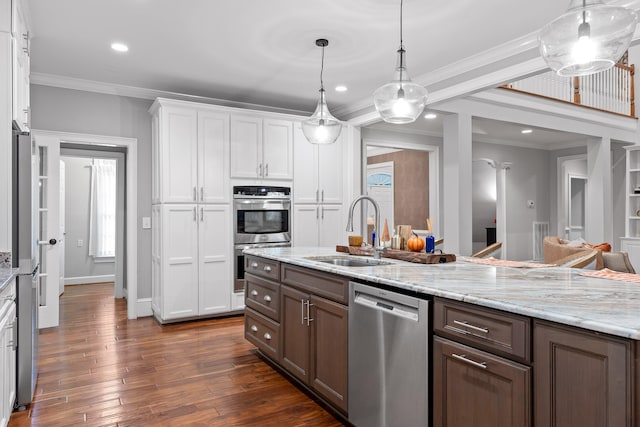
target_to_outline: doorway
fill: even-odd
[[[125,261],[124,257],[125,173],[125,150],[120,147],[99,147],[76,144],[62,143],[60,152],[64,170],[61,163],[60,184],[62,197],[60,218],[61,228],[64,232],[61,260],[65,260],[65,264],[61,266],[62,285],[91,284],[109,282],[114,282],[114,298],[123,298],[125,289],[123,273]],[[62,286],[60,293],[65,290]]]
[[[125,200],[124,229],[125,234],[122,253],[124,258],[122,276],[123,276],[124,296],[127,300],[127,318],[132,319],[138,318],[137,261],[137,187],[137,140],[133,138],[78,134],[52,131],[33,130],[32,137],[37,148],[41,154],[41,169],[46,170],[42,175],[41,183],[46,182],[46,191],[41,193],[47,207],[47,214],[41,222],[41,230],[47,230],[46,238],[55,241],[58,237],[60,226],[59,216],[60,152],[62,144],[84,145],[94,147],[120,147],[126,151],[125,174]],[[54,327],[59,325],[59,267],[60,245],[52,244],[47,246],[41,257],[40,292],[45,298],[46,305],[40,307],[40,328]],[[145,301],[141,301],[143,311],[147,305]]]

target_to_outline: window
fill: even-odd
[[[93,159],[91,170],[90,220],[89,247],[89,255],[96,258],[115,257],[116,213],[116,160],[110,159]]]

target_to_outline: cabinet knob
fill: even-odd
[[[252,296],[258,296],[258,294],[259,294],[257,290],[252,290],[251,293]]]
[[[269,333],[265,333],[264,336],[265,339],[267,340],[271,340],[272,337],[271,336]]]
[[[272,271],[272,268],[271,267],[267,265],[267,266],[264,267],[264,271],[268,273]]]
[[[263,301],[270,302],[272,301],[272,299],[269,295],[265,295],[263,299],[265,300]]]
[[[250,329],[252,330],[250,331],[256,332],[258,331],[258,327],[256,325],[252,325]]]
[[[250,268],[257,269],[258,267],[258,263],[256,262],[252,262],[250,266],[252,267]]]

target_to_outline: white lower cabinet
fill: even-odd
[[[16,396],[16,342],[17,334],[15,294],[15,288],[12,283],[1,295],[3,304],[0,308],[0,365],[2,372],[2,380],[0,386],[0,427],[4,427],[8,424],[13,408]]]
[[[178,204],[174,205],[153,205],[152,210],[153,219],[152,268],[152,307],[154,314],[161,322],[224,313],[231,311],[232,271],[231,217],[229,205],[211,205]]]
[[[343,216],[342,205],[294,205],[293,212],[293,246],[297,247],[310,246],[320,246],[333,247],[340,244],[345,244],[344,239],[346,220]]]

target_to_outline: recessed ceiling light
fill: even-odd
[[[525,134],[530,134],[534,131],[531,129],[524,129],[520,131],[522,132],[520,133]]]
[[[349,89],[344,85],[339,85],[335,87],[335,91],[338,92],[345,92]]]
[[[424,115],[424,118],[427,119],[432,120],[430,119],[434,119],[438,116],[434,113],[428,113]]]
[[[112,43],[111,46],[112,49],[119,52],[126,52],[129,50],[128,46],[122,43]]]

